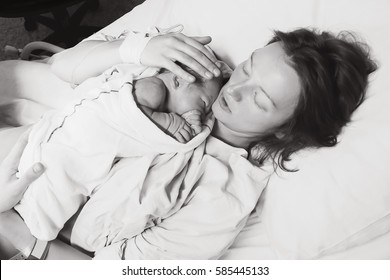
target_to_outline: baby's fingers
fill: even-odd
[[[185,139],[185,140],[184,144],[185,143],[191,140],[192,138],[192,132],[190,127],[186,125],[179,131],[179,132],[184,139]]]
[[[185,124],[187,125],[183,128],[189,133],[190,137],[190,139],[188,141],[192,139],[197,133],[195,133],[193,125],[191,125]]]
[[[192,110],[187,112],[183,114],[182,115],[182,116],[186,121],[187,122],[192,125],[196,125],[201,126],[202,122],[202,114],[200,111],[196,110]]]
[[[191,126],[193,133],[194,136],[198,134],[202,131],[202,129],[201,125],[191,125]]]
[[[202,123],[201,119],[197,119],[195,118],[193,119],[189,119],[185,120],[192,126],[194,125],[197,126],[201,126],[202,124]]]
[[[186,143],[186,142],[185,138],[181,135],[180,131],[176,133],[175,132],[174,136],[178,142],[179,141],[180,143],[184,143],[182,144]]]

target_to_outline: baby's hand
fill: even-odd
[[[167,130],[170,134],[180,142],[182,143],[186,143],[192,139],[193,137],[193,132],[190,125],[187,123],[185,119],[178,115],[174,113],[169,113],[170,119],[171,117],[171,122]]]
[[[193,132],[192,136],[195,136],[201,132],[202,128],[202,114],[200,111],[196,110],[191,110],[181,115],[190,126],[191,127]]]
[[[182,143],[186,143],[192,139],[193,137],[193,131],[188,123],[184,121],[184,123],[183,125],[175,135],[174,135],[177,140]]]

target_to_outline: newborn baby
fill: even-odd
[[[135,81],[134,89],[134,93],[141,110],[149,117],[166,133],[176,138],[180,142],[185,143],[201,131],[201,121],[210,110],[212,105],[216,99],[222,84],[221,77],[217,77],[211,80],[207,80],[200,76],[189,68],[182,66],[186,71],[191,73],[197,80],[193,83],[189,83],[168,71],[164,71],[156,76],[146,78]]]
[[[156,188],[164,182],[169,185],[181,172],[185,172],[187,164],[195,148],[202,144],[211,131],[213,118],[209,113],[222,85],[222,78],[204,79],[192,73],[197,79],[192,85],[168,71],[159,72],[155,69],[134,65],[121,65],[108,70],[99,77],[93,79],[100,81],[100,85],[88,88],[85,83],[75,89],[80,92],[76,100],[63,109],[47,113],[33,128],[19,166],[19,172],[23,174],[32,163],[39,161],[45,165],[47,171],[29,187],[21,201],[14,209],[19,213],[34,236],[42,240],[53,240],[66,222],[78,209],[114,175],[113,167],[125,158],[127,163],[133,166],[134,174],[129,174],[124,178],[129,189],[141,190],[145,187]],[[166,210],[166,205],[160,206],[154,201],[145,201],[138,208],[145,207],[149,205]],[[144,183],[149,173],[155,171],[160,175],[148,183]],[[138,232],[148,223],[140,216],[138,225],[134,230]],[[136,213],[142,214],[144,210],[138,209]],[[100,205],[101,209],[111,205]],[[134,197],[136,202],[142,197]]]

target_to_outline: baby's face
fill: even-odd
[[[198,110],[203,114],[207,114],[211,109],[212,105],[218,96],[220,90],[222,86],[221,79],[215,79],[203,81],[197,81],[193,83],[189,83],[173,74],[169,73],[169,78],[166,84],[168,90],[167,103],[167,111],[174,112],[180,115],[186,112],[193,110]]]

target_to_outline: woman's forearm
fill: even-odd
[[[107,69],[114,65],[122,62],[119,52],[119,48],[123,41],[124,40],[115,40],[113,41],[85,41],[80,43],[74,47],[54,55],[51,60],[51,69],[58,77],[67,82],[74,84],[79,84],[88,78],[96,76],[100,74]]]

